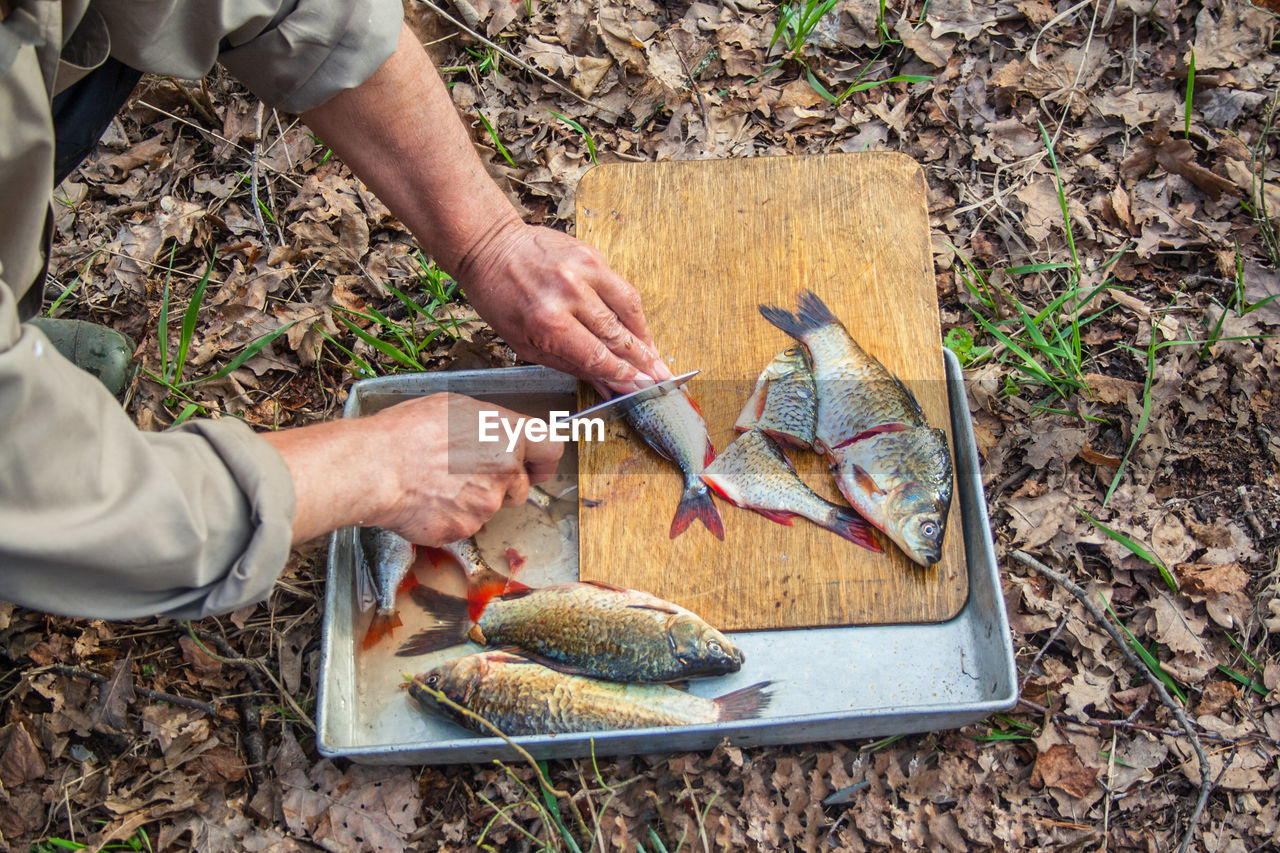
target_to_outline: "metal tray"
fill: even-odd
[[[811,742],[919,732],[958,727],[1011,707],[1018,699],[1013,652],[960,367],[953,354],[945,350],[962,532],[968,557],[969,599],[959,615],[946,623],[746,632],[733,635],[747,657],[742,671],[727,677],[693,680],[690,691],[702,696],[717,696],[762,680],[771,680],[772,702],[760,719],[703,725],[521,738],[517,741],[537,758],[706,750],[726,739],[738,746]],[[427,658],[394,658],[371,665],[358,649],[358,616],[353,609],[353,529],[334,532],[330,545],[322,641],[317,744],[322,755],[378,764],[469,763],[516,757],[513,750],[499,738],[476,736],[446,721],[421,714],[397,686],[402,672],[427,670]],[[555,407],[569,409],[575,404],[576,380],[555,370],[537,368],[429,373],[362,380],[353,386],[344,414],[349,417],[368,413],[380,403],[447,390],[471,395],[504,405],[531,395],[563,400]],[[560,532],[575,543],[543,577],[521,575],[530,585],[576,579],[576,515],[560,522]],[[439,654],[456,655],[475,648],[460,648]]]

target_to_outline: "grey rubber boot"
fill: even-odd
[[[28,322],[41,330],[60,353],[79,367],[97,377],[113,395],[119,396],[132,374],[131,361],[137,345],[127,336],[111,328],[82,320],[38,317]]]

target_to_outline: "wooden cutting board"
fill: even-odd
[[[865,349],[875,355],[914,392],[932,425],[950,430],[923,172],[912,159],[891,152],[602,165],[584,174],[577,193],[577,235],[602,251],[613,268],[639,288],[654,339],[675,372],[702,368],[689,387],[704,413],[714,446],[723,450],[736,435],[732,426],[766,363],[793,341],[758,315],[757,304],[772,303],[794,310],[800,289],[810,288],[823,299]],[[605,441],[580,444],[580,576],[644,590],[690,608],[724,630],[945,621],[957,614],[967,599],[968,585],[958,502],[952,504],[943,558],[935,568],[920,569],[882,535],[885,554],[872,553],[800,518],[789,528],[717,499],[726,537],[720,542],[697,522],[673,541],[667,534],[682,489],[678,472],[618,421]],[[844,503],[821,456],[790,453],[803,480],[827,499]],[[584,406],[599,399],[585,385],[579,397]]]

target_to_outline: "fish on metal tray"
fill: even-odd
[[[711,723],[759,717],[771,698],[765,689],[771,682],[761,682],[709,700],[665,684],[628,684],[565,673],[508,651],[489,651],[457,658],[413,677],[408,686],[409,695],[425,712],[443,714],[470,729],[489,735],[490,731],[473,718],[439,702],[431,691],[438,691],[450,701],[485,719],[508,736],[555,734]]]
[[[944,431],[928,427],[921,407],[907,387],[875,358],[862,349],[819,297],[811,291],[803,291],[796,315],[775,306],[759,306],[764,318],[806,346],[809,353],[817,392],[817,415],[814,447],[827,456],[842,494],[867,519],[886,534],[914,561],[926,567],[940,560],[953,488],[953,464]]]
[[[756,429],[785,445],[805,450],[811,449],[814,440],[817,406],[816,388],[805,348],[799,345],[793,345],[777,355],[762,372],[735,425],[739,432]]]
[[[362,647],[369,648],[402,624],[396,605],[398,595],[417,586],[418,582],[411,569],[415,558],[415,547],[408,540],[391,531],[375,527],[358,527],[355,545],[357,564],[357,594],[363,611],[374,607],[374,614],[363,640]]]
[[[770,437],[752,428],[740,436],[702,473],[703,480],[718,494],[737,506],[754,510],[772,521],[789,526],[796,516],[804,517],[856,544],[875,552],[882,551],[866,520],[850,508],[827,501],[811,489],[798,475],[791,463]]]
[[[564,583],[506,593],[487,602],[479,618],[467,624],[464,601],[422,585],[413,591],[413,600],[434,615],[440,624],[411,636],[396,654],[403,656],[422,655],[469,640],[482,645],[519,648],[525,655],[571,673],[627,682],[666,682],[694,677],[722,675],[740,670],[745,655],[727,637],[692,611],[642,591],[623,589],[596,581]]]
[[[656,452],[679,466],[683,476],[683,492],[671,525],[669,535],[674,538],[682,533],[696,517],[712,534],[723,541],[723,524],[706,485],[701,480],[702,470],[716,457],[702,414],[686,389],[682,387],[679,391],[652,398],[637,404],[626,413],[626,420]]]
[[[437,549],[429,549],[429,553],[442,551],[463,567],[466,577],[466,610],[471,619],[478,619],[488,601],[506,591],[524,589],[524,585],[499,572],[490,565],[481,552],[473,537],[449,543]],[[523,564],[523,558],[513,549],[509,549],[508,558],[510,564]]]

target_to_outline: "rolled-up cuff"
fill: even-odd
[[[345,4],[304,0],[274,27],[245,44],[220,53],[219,61],[267,104],[298,114],[324,103],[339,92],[361,85],[394,53],[403,21],[402,4],[385,0]]]

